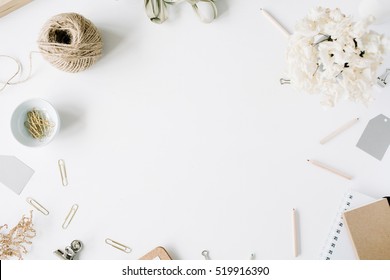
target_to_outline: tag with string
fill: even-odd
[[[386,117],[385,115],[381,114],[374,118],[375,119],[370,120],[359,141],[356,146],[361,149],[377,159],[382,160],[387,150],[390,145],[390,118]]]

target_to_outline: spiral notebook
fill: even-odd
[[[337,212],[335,220],[332,226],[322,252],[321,255],[321,259],[330,260],[356,260],[357,258],[355,251],[354,246],[350,237],[345,223],[343,219],[343,213],[348,210],[362,206],[372,202],[376,201],[377,199],[358,192],[352,191],[348,191],[344,197]]]

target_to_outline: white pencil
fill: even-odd
[[[322,145],[328,142],[338,135],[345,131],[351,127],[359,121],[359,118],[355,118],[337,129],[327,136],[323,138],[320,142]]]
[[[292,34],[279,22],[268,12],[264,9],[262,8],[259,10],[261,10],[264,16],[268,18],[271,23],[272,23],[283,32],[286,36],[287,37],[288,37]]]
[[[316,166],[333,173],[342,177],[349,180],[352,180],[352,176],[349,175],[332,167],[329,166],[317,161],[313,160],[306,160]]]
[[[292,216],[293,234],[293,251],[294,257],[297,257],[299,253],[298,244],[298,226],[297,224],[296,211],[294,207],[292,210]]]

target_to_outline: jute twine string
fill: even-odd
[[[22,73],[23,69],[21,62],[17,59],[13,57],[8,55],[4,55],[0,54],[0,58],[4,58],[12,60],[17,65],[17,69],[11,77],[5,81],[0,81],[0,88],[0,92],[4,90],[8,85],[14,85],[25,82],[26,81],[31,77],[32,73],[32,54],[35,53],[39,53],[35,51],[31,51],[29,57],[30,64],[29,68],[29,72],[26,78],[22,79],[18,80],[20,81],[13,82],[14,78],[20,74]]]
[[[101,57],[103,46],[101,35],[96,27],[91,21],[76,13],[64,13],[55,16],[48,20],[42,29],[39,37],[38,44],[40,51],[45,59],[57,68],[64,71],[73,73],[85,70],[95,63]]]
[[[4,90],[8,85],[13,85],[25,82],[32,76],[32,53],[41,53],[46,60],[56,67],[64,71],[71,72],[78,72],[86,69],[96,62],[102,54],[103,45],[101,36],[98,30],[91,21],[80,15],[75,13],[64,13],[52,17],[43,27],[38,40],[39,52],[35,51],[31,51],[29,57],[30,63],[29,68],[29,72],[26,78],[14,81],[17,76],[22,73],[22,65],[19,60],[11,56],[0,54],[0,59],[10,59],[18,66],[12,76],[4,81],[0,81],[0,92]]]
[[[13,75],[12,76],[4,82],[0,82],[3,85],[0,88],[0,92],[5,89],[6,86],[12,84],[11,82],[21,71],[22,67],[20,62],[16,59],[10,56],[6,55],[0,55],[0,58],[5,58],[10,59],[17,64],[17,68]]]

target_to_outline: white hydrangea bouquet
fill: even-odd
[[[294,33],[290,36],[287,51],[288,74],[291,84],[299,90],[308,93],[319,93],[323,96],[322,104],[333,107],[340,99],[345,99],[366,104],[372,99],[371,89],[377,79],[377,70],[383,60],[385,50],[389,48],[389,40],[384,36],[368,29],[374,18],[369,18],[354,22],[351,17],[345,15],[338,9],[333,9],[318,7],[311,10],[308,15],[297,23]]]

